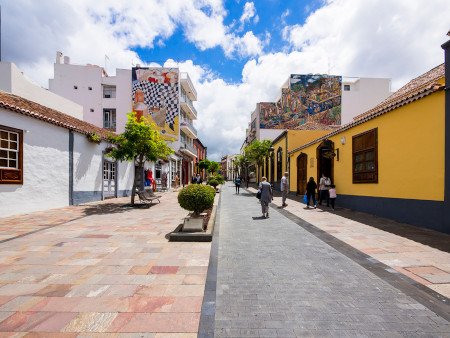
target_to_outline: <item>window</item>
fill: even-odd
[[[344,91],[350,91],[350,85],[344,85]]]
[[[0,184],[23,184],[22,165],[23,139],[23,131],[7,127],[0,126]]]
[[[116,130],[116,109],[103,109],[104,120],[103,121],[103,127],[114,131]]]
[[[90,108],[90,112],[94,112],[94,109],[92,108]]]
[[[115,98],[116,96],[116,87],[114,86],[103,86],[103,98]]]
[[[378,183],[378,164],[377,141],[377,128],[371,130],[355,136],[354,135],[352,141],[353,163],[353,183]]]
[[[74,90],[77,90],[78,88],[79,87],[75,85],[73,86]]]
[[[281,147],[280,147],[277,152],[277,181],[280,181],[282,177],[282,162],[283,152]]]
[[[92,87],[89,86],[88,89],[90,91],[92,91]]]

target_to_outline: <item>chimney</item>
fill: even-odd
[[[64,64],[70,64],[70,57],[68,56],[64,56]]]
[[[56,62],[54,63],[59,64],[61,63],[62,56],[63,58],[63,53],[61,51],[57,51],[56,54],[56,60],[55,60]]]
[[[444,232],[450,233],[450,40],[449,40],[441,46],[445,52],[445,155],[444,190]],[[450,31],[446,34],[450,37]]]

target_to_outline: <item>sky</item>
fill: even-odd
[[[440,45],[449,39],[446,35],[450,28],[450,0],[256,0],[252,1],[236,0],[76,0],[0,0],[2,12],[2,60],[13,62],[35,83],[48,88],[48,79],[53,77],[53,65],[56,51],[61,51],[76,64],[97,64],[105,67],[112,76],[117,68],[130,68],[136,64],[147,65],[176,66],[189,73],[199,95],[195,104],[199,119],[195,122],[201,142],[208,148],[208,158],[218,161],[222,155],[238,153],[245,138],[245,131],[257,102],[275,101],[280,95],[280,87],[291,74],[323,73],[353,77],[372,77],[391,78],[393,90],[443,62],[444,58]]]

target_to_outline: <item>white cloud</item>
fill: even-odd
[[[244,6],[243,13],[240,18],[240,21],[243,25],[256,15],[256,11],[255,6],[253,2],[246,2]]]
[[[198,93],[198,100],[195,104],[198,112],[197,126],[201,140],[208,148],[209,155],[215,159],[225,154],[238,152],[243,141],[251,112],[255,109],[256,102],[276,100],[280,93],[280,87],[291,73],[330,73],[348,76],[391,77],[395,88],[416,76],[443,62],[443,52],[440,46],[446,39],[450,6],[446,0],[433,0],[433,6],[427,1],[392,0],[386,1],[330,0],[321,8],[311,13],[303,25],[295,25],[284,28],[284,37],[288,50],[264,54],[263,49],[272,39],[268,31],[262,40],[250,31],[241,34],[222,23],[227,14],[221,0],[186,0],[126,2],[99,0],[95,1],[81,0],[76,2],[60,1],[29,2],[0,0],[3,14],[2,30],[4,58],[15,62],[31,78],[44,85],[52,75],[54,55],[57,49],[72,57],[74,63],[96,63],[103,66],[105,54],[109,55],[108,70],[131,67],[132,62],[144,64],[130,48],[135,45],[150,46],[161,43],[177,29],[183,29],[186,38],[201,49],[221,47],[228,57],[255,55],[243,66],[241,82],[228,84],[210,69],[201,66],[190,60],[176,64],[184,71],[188,71]],[[282,18],[293,14],[286,10]],[[175,64],[172,59],[166,63]]]

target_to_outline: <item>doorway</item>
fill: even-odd
[[[307,154],[303,153],[301,153],[297,158],[297,195],[301,195],[305,194],[306,190],[307,182]]]
[[[323,173],[327,177],[329,177],[334,184],[334,155],[335,157],[334,148],[334,142],[328,140],[324,140],[317,148],[317,154],[316,152],[317,160],[317,182],[319,182]]]
[[[116,162],[113,162],[106,159],[104,159],[103,162],[103,199],[112,198],[116,197],[117,196],[116,189]]]

